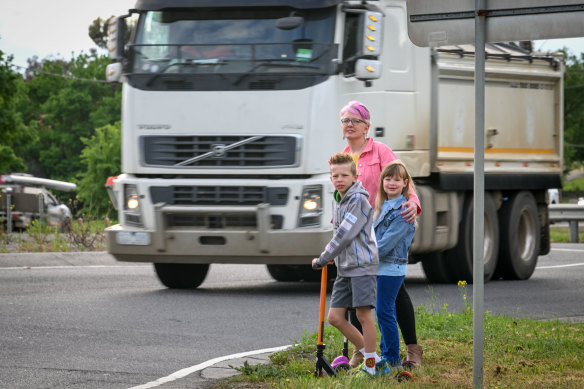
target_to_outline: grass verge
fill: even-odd
[[[59,252],[82,251],[102,251],[106,249],[106,239],[104,233],[106,222],[99,220],[90,220],[84,221],[80,219],[72,223],[66,232],[60,232],[58,228],[50,226],[35,220],[27,229],[25,232],[16,232],[9,234],[0,228],[0,253],[25,252]]]
[[[553,243],[570,243],[569,227],[560,227],[551,225],[550,228],[550,241]],[[584,242],[584,225],[581,223],[579,227],[578,235],[579,237],[579,242]]]
[[[270,358],[271,364],[251,366],[247,364],[237,369],[243,374],[218,384],[213,388],[319,388],[323,389],[350,388],[381,388],[406,386],[412,388],[470,388],[473,383],[473,348],[472,309],[467,303],[465,311],[450,314],[445,306],[436,312],[421,305],[416,308],[416,319],[419,342],[424,348],[423,366],[414,370],[414,382],[398,382],[392,377],[364,378],[356,376],[354,371],[336,377],[314,378],[317,335],[305,332],[291,349],[275,353]],[[584,388],[584,324],[567,323],[556,321],[539,321],[502,315],[492,315],[486,311],[484,319],[484,360],[483,375],[485,388]],[[325,328],[326,358],[330,362],[341,353],[343,339],[341,334],[331,326]],[[402,356],[406,353],[402,342]]]

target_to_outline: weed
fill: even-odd
[[[271,365],[265,367],[244,365],[239,371],[243,374],[221,384],[221,388],[251,387],[256,388],[320,388],[324,389],[351,388],[382,388],[401,387],[405,384],[412,388],[438,387],[443,388],[471,387],[473,378],[473,359],[472,308],[466,297],[466,284],[460,283],[461,296],[465,302],[465,309],[456,313],[448,312],[446,304],[439,309],[434,306],[419,305],[416,309],[416,319],[419,342],[424,348],[424,365],[414,370],[414,382],[400,383],[391,376],[364,380],[356,376],[353,371],[341,374],[336,378],[329,377],[319,378],[314,377],[317,334],[304,331],[300,339],[289,349],[274,354],[270,357]],[[483,373],[484,387],[499,388],[577,388],[584,387],[584,360],[581,356],[584,342],[584,325],[554,321],[541,321],[515,318],[507,315],[492,315],[487,311],[484,316],[484,360]],[[329,361],[341,353],[343,340],[342,335],[332,327],[325,327],[324,339],[326,344],[325,356]],[[253,382],[253,386],[245,385]]]

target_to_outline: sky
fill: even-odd
[[[116,16],[126,14],[127,10],[134,7],[136,0],[18,0],[3,0],[0,9],[0,48],[5,54],[14,56],[12,63],[16,65],[26,67],[28,59],[35,55],[41,60],[50,56],[54,58],[70,59],[78,56],[81,52],[88,53],[91,48],[97,48],[88,35],[88,29],[93,20],[99,17],[106,19],[112,15]]]
[[[13,55],[13,64],[26,68],[27,60],[35,55],[41,60],[49,57],[69,60],[83,52],[88,54],[90,49],[96,47],[88,35],[88,28],[92,21],[98,17],[104,18],[125,14],[127,10],[134,7],[136,0],[54,0],[50,1],[40,0],[5,0],[0,8],[0,49],[7,55]],[[565,46],[574,54],[584,53],[584,38],[565,39],[543,40],[535,41],[534,49],[546,52],[556,50]]]

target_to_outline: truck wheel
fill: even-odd
[[[267,269],[270,274],[276,281],[283,282],[295,282],[300,280],[298,275],[293,267],[288,265],[266,265]]]
[[[209,264],[186,264],[164,263],[154,263],[154,268],[157,275],[162,284],[169,288],[176,289],[194,289],[201,285],[205,279],[209,269]]]
[[[451,283],[455,282],[455,278],[450,275],[446,260],[443,252],[432,252],[416,256],[421,260],[423,269],[427,279],[431,283]]]
[[[462,281],[473,282],[473,215],[474,207],[472,194],[465,199],[462,218],[459,228],[459,233],[457,246],[452,249],[445,252],[444,254],[448,259],[448,266],[453,277],[458,281]],[[484,281],[487,282],[492,278],[495,272],[499,253],[499,223],[496,206],[490,194],[485,193],[484,200],[484,250],[483,254],[484,266]]]
[[[540,249],[540,229],[536,202],[531,192],[523,191],[512,196],[509,200],[504,202],[499,212],[500,226],[501,225],[499,263],[495,274],[505,279],[513,279],[524,280],[530,278],[535,269]]]
[[[321,271],[317,271],[313,269],[311,265],[299,265],[294,267],[300,279],[306,282],[321,282]],[[327,273],[327,280],[336,277],[336,266],[328,266]]]

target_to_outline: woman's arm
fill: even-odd
[[[409,194],[408,201],[401,207],[404,208],[402,215],[409,223],[413,223],[417,215],[421,214],[422,211],[419,199],[413,187],[412,182],[410,182]],[[378,153],[381,163],[382,168],[391,162],[398,158],[388,145],[378,142]]]

